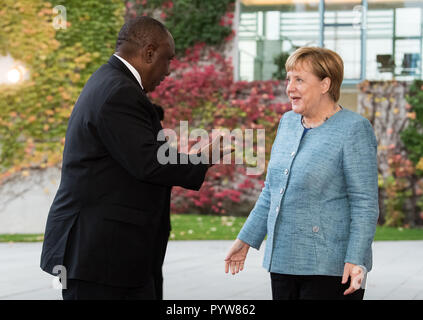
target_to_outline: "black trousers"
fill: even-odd
[[[62,290],[62,294],[63,300],[163,300],[163,282],[162,267],[164,260],[167,247],[169,232],[161,232],[156,244],[157,252],[153,266],[153,272],[150,279],[144,286],[131,288],[117,287],[76,279],[67,279],[66,288]]]
[[[359,289],[352,293],[345,296],[343,295],[344,291],[348,289],[350,285],[350,280],[345,284],[341,284],[342,277],[335,276],[303,275],[292,275],[271,273],[271,278],[272,294],[273,300],[362,300],[364,295],[364,289]]]
[[[128,288],[110,286],[76,279],[67,279],[67,289],[63,289],[62,292],[63,300],[151,300],[155,299],[155,291],[153,278],[144,286],[140,287]]]
[[[156,257],[153,269],[153,278],[155,290],[155,300],[163,300],[163,278],[162,267],[164,262],[170,231],[165,231],[160,232],[160,236],[157,245],[158,250],[157,251],[157,257]]]

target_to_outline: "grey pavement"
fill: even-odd
[[[212,300],[216,299],[227,300],[271,300],[270,276],[262,266],[264,244],[260,251],[250,249],[244,271],[234,276],[224,273],[224,257],[233,241],[170,241],[164,266],[164,300]],[[382,300],[386,299],[399,300],[423,300],[423,241],[384,241],[373,243],[374,259],[374,268],[368,275],[365,299],[372,300]],[[54,300],[61,299],[61,291],[57,289],[57,279],[39,269],[39,261],[42,243],[0,243],[0,300]]]

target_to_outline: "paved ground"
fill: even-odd
[[[263,252],[250,249],[246,264],[246,270],[235,276],[224,274],[224,256],[233,241],[170,241],[164,268],[165,277],[164,288],[164,298],[170,300],[177,299],[184,300],[197,299],[201,300],[226,299],[252,300],[271,299],[270,282],[268,273],[261,267]],[[423,300],[423,241],[402,241],[398,242],[374,242],[374,268],[369,274],[365,299],[414,299]],[[39,267],[39,260],[41,249],[41,243],[21,243],[9,244],[1,243],[0,248],[0,299],[27,300],[38,300],[61,299],[61,291],[53,288],[55,278],[41,271]]]

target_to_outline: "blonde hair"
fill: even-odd
[[[316,76],[322,80],[327,77],[332,81],[328,92],[333,101],[338,102],[340,95],[340,89],[343,79],[343,74],[344,66],[342,58],[335,52],[326,48],[316,47],[301,47],[291,54],[286,61],[285,68],[287,72],[295,69],[299,64],[308,63],[311,68],[311,72]]]

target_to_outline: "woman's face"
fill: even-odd
[[[301,63],[292,70],[287,72],[287,83],[286,92],[291,102],[293,111],[302,115],[309,116],[315,112],[319,105],[323,95],[324,91],[322,84],[322,80],[312,73],[310,68],[307,63]]]

